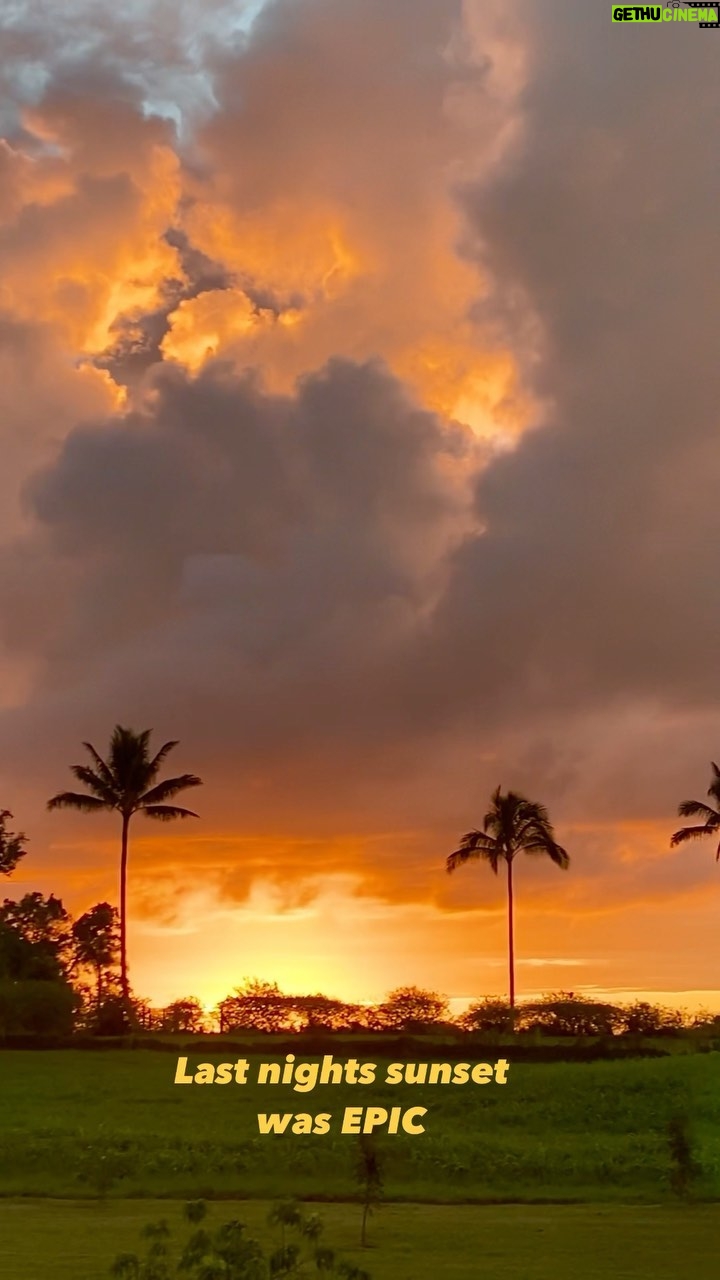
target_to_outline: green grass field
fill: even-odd
[[[720,1206],[664,1207],[574,1206],[434,1206],[388,1205],[372,1219],[371,1249],[358,1249],[358,1206],[328,1205],[322,1209],[328,1242],[371,1272],[373,1280],[565,1280],[678,1280],[686,1276],[710,1276],[716,1272]],[[180,1206],[166,1203],[123,1201],[104,1203],[6,1200],[0,1204],[0,1277],[4,1280],[103,1280],[116,1253],[138,1248],[141,1226],[161,1216],[175,1222]],[[256,1203],[216,1206],[212,1215],[217,1222],[225,1216],[240,1217],[256,1237],[270,1239],[265,1222],[268,1205]]]
[[[461,1203],[475,1201],[659,1202],[672,1199],[673,1164],[667,1127],[675,1114],[686,1117],[699,1171],[691,1190],[698,1199],[720,1197],[720,1058],[714,1054],[616,1062],[512,1065],[507,1086],[328,1086],[303,1094],[286,1087],[173,1085],[174,1055],[147,1051],[0,1052],[0,1194],[62,1197],[207,1196],[269,1199],[282,1196],[343,1200],[353,1197],[357,1139],[338,1133],[339,1121],[327,1136],[259,1136],[257,1111],[331,1112],[337,1119],[346,1105],[427,1105],[426,1134],[378,1137],[386,1162],[386,1198],[396,1200]]]

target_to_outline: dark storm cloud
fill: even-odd
[[[540,709],[578,711],[617,699],[659,699],[670,707],[718,705],[710,680],[720,641],[720,606],[713,583],[720,530],[718,426],[720,367],[716,354],[720,298],[720,274],[714,249],[720,180],[712,134],[704,125],[718,110],[716,51],[703,32],[689,30],[682,41],[666,29],[651,44],[634,32],[620,40],[602,12],[555,3],[533,9],[535,75],[526,97],[526,133],[522,153],[497,182],[463,193],[483,261],[495,276],[498,315],[531,308],[544,334],[536,386],[548,405],[544,429],[526,436],[517,452],[494,461],[477,483],[477,512],[487,531],[462,547],[446,599],[438,612],[438,642],[457,657],[461,671],[476,664],[475,688],[498,722],[527,718]]]
[[[148,695],[162,668],[168,678],[168,701],[187,700],[202,715],[201,704],[212,702],[216,733],[228,747],[241,719],[243,737],[291,746],[290,725],[304,737],[335,731],[353,736],[353,716],[366,723],[378,707],[369,690],[385,687],[385,664],[412,636],[441,568],[443,550],[459,532],[464,488],[441,471],[463,456],[464,438],[409,401],[396,381],[380,365],[357,366],[338,361],[300,384],[296,398],[268,397],[253,380],[219,365],[192,380],[178,370],[159,371],[145,411],[70,434],[56,463],[34,479],[26,497],[41,529],[50,563],[66,575],[66,608],[58,614],[53,603],[44,626],[18,632],[21,600],[10,611],[13,643],[50,657],[49,683],[84,680],[90,661],[95,677],[111,680],[115,662],[128,697]],[[10,596],[24,588],[7,575],[4,585]]]

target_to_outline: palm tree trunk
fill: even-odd
[[[508,906],[508,951],[509,973],[509,1001],[511,1010],[515,1008],[515,971],[514,948],[514,911],[513,888],[513,860],[510,855],[507,859],[507,884]]]
[[[127,964],[127,910],[126,906],[128,843],[129,815],[123,813],[122,824],[122,837],[120,883],[120,955],[122,996],[126,1011],[129,1001],[129,988]]]

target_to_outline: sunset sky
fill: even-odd
[[[518,866],[518,991],[649,992],[661,1000],[720,1008],[720,870],[709,842],[669,850],[679,800],[704,797],[720,747],[719,438],[718,39],[690,24],[625,28],[596,0],[275,0],[243,6],[238,0],[19,0],[0,8],[0,796],[30,840],[30,854],[0,894],[55,890],[74,913],[117,894],[118,825],[114,818],[45,812],[47,797],[66,787],[85,738],[104,751],[116,722],[180,741],[172,768],[201,774],[197,823],[161,827],[137,818],[130,868],[130,962],[134,990],[159,1002],[194,993],[210,1006],[249,975],[277,981],[286,989],[373,1000],[401,983],[433,987],[458,1000],[506,990],[504,886],[481,864],[447,877],[443,861],[501,783],[544,802],[573,863],[567,874],[536,858]]]

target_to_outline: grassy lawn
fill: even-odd
[[[702,1198],[720,1195],[720,1058],[715,1054],[614,1062],[511,1065],[508,1085],[476,1086],[326,1086],[304,1094],[287,1087],[173,1085],[175,1056],[147,1051],[0,1052],[0,1077],[3,1105],[0,1117],[0,1194],[87,1198],[102,1191],[112,1197],[227,1195],[265,1199],[286,1195],[343,1200],[353,1195],[357,1139],[339,1133],[339,1117],[345,1105],[428,1106],[425,1135],[379,1136],[386,1161],[386,1195],[389,1199],[432,1202],[502,1201],[655,1202],[671,1198],[672,1163],[667,1128],[673,1115],[684,1115],[689,1123],[694,1155],[703,1167],[693,1191]],[[336,1119],[326,1136],[259,1136],[257,1111],[331,1112]]]
[[[720,1230],[720,1206],[635,1206],[420,1206],[386,1205],[372,1221],[370,1250],[357,1249],[359,1210],[356,1206],[326,1205],[322,1211],[328,1243],[369,1270],[374,1280],[438,1280],[438,1276],[467,1280],[678,1280],[679,1276],[712,1275],[717,1262],[717,1243]],[[104,1203],[8,1200],[0,1204],[0,1277],[9,1280],[102,1280],[117,1252],[137,1249],[142,1225],[161,1216],[176,1222],[180,1206],[170,1203],[119,1201]],[[238,1216],[259,1239],[270,1240],[265,1222],[268,1206],[259,1202],[213,1206],[213,1221]]]

